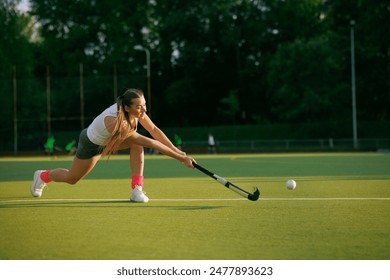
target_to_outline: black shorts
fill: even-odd
[[[87,128],[86,128],[80,132],[79,140],[76,154],[77,158],[82,159],[89,159],[93,157],[102,153],[103,149],[103,147],[95,144],[90,141],[87,135]]]

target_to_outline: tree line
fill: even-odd
[[[212,1],[156,0],[141,1],[91,0],[66,1],[62,0],[30,0],[30,10],[24,14],[16,9],[18,0],[5,0],[0,3],[0,89],[3,102],[0,102],[0,115],[4,123],[10,123],[12,114],[12,78],[16,68],[18,79],[29,82],[20,85],[18,89],[22,97],[17,100],[22,117],[46,117],[46,97],[45,90],[48,72],[59,88],[66,89],[68,81],[79,80],[80,65],[83,65],[83,74],[92,81],[88,85],[88,92],[96,97],[91,104],[86,104],[90,114],[98,113],[112,101],[112,71],[122,78],[119,94],[129,87],[141,87],[146,94],[145,54],[133,47],[141,46],[150,50],[152,102],[153,117],[163,126],[205,126],[239,124],[308,123],[351,119],[351,32],[354,31],[355,60],[358,120],[377,121],[389,120],[390,100],[390,70],[389,66],[390,44],[390,4],[384,0],[216,0]],[[78,86],[68,90],[53,91],[52,110],[58,115],[79,116]],[[132,83],[134,76],[138,83]]]

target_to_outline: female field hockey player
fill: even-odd
[[[194,159],[188,156],[182,151],[175,147],[167,137],[151,120],[146,113],[146,102],[142,91],[135,89],[128,89],[124,94],[118,97],[117,102],[105,110],[98,116],[93,121],[88,128],[84,129],[80,134],[78,146],[76,154],[69,170],[61,168],[50,170],[39,170],[35,171],[33,181],[31,185],[31,192],[34,197],[40,197],[47,183],[52,181],[57,182],[65,182],[69,184],[75,184],[89,173],[93,168],[102,155],[109,155],[118,150],[130,148],[130,167],[132,172],[131,183],[132,189],[130,201],[147,203],[149,199],[143,191],[144,147],[146,147],[157,150],[163,154],[178,160],[190,168],[194,168],[193,163]],[[139,122],[150,134],[154,139],[140,135],[136,130]]]

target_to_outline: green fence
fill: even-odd
[[[292,151],[338,151],[353,150],[354,146],[353,139],[335,139],[331,138],[329,139],[296,139],[274,140],[249,140],[223,141],[216,141],[217,153],[258,152]],[[385,139],[377,138],[370,139],[359,139],[358,144],[358,150],[373,150],[390,151],[390,138]],[[207,141],[184,141],[183,147],[186,152],[199,153],[208,153]]]
[[[353,149],[352,130],[348,127],[349,123],[333,123],[299,124],[290,125],[286,124],[264,125],[230,126],[202,127],[161,128],[173,142],[175,132],[181,136],[184,148],[189,152],[207,152],[207,141],[208,133],[212,133],[217,143],[217,147],[220,152],[245,152],[291,150],[338,150]],[[370,150],[390,150],[390,122],[360,122],[358,129],[359,137],[359,149]],[[47,131],[45,131],[45,122],[41,121],[42,129],[26,129],[19,135],[17,143],[17,153],[30,152],[43,152],[43,145],[47,137]],[[61,130],[60,127],[79,127],[80,119],[55,121],[53,127],[58,128],[52,132],[56,140],[56,145],[60,151],[70,141],[78,138],[80,130]],[[0,149],[0,154],[14,154],[14,141],[5,142],[3,136]],[[12,130],[1,132],[7,134],[8,139],[12,139]],[[21,122],[19,126],[29,126],[29,121]],[[139,133],[146,134],[141,127]],[[87,125],[93,119],[87,119]],[[65,121],[68,126],[61,126]]]
[[[165,128],[163,129],[169,137],[173,137],[174,133],[180,134],[184,141],[198,141],[207,140],[208,133],[212,133],[216,140],[226,141],[229,140],[273,140],[296,139],[309,139],[352,138],[352,121],[340,121],[338,122],[320,122],[305,124],[300,123],[296,124],[276,124],[254,125],[220,126],[206,127],[189,127]],[[358,134],[359,138],[390,138],[390,121],[366,122],[362,121],[358,123]]]

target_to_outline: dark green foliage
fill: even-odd
[[[134,49],[137,44],[147,47],[151,54],[152,107],[153,117],[160,126],[207,126],[237,124],[294,123],[346,120],[351,119],[351,92],[350,21],[354,20],[356,63],[357,110],[359,121],[389,121],[390,95],[389,42],[389,4],[383,0],[336,1],[332,0],[278,1],[271,0],[255,1],[244,0],[188,1],[171,0],[143,1],[81,0],[77,1],[43,0],[31,0],[31,10],[27,15],[16,12],[14,0],[1,3],[0,88],[2,96],[1,113],[7,132],[11,132],[13,65],[17,68],[18,86],[18,105],[20,118],[40,121],[30,126],[38,130],[45,129],[47,68],[50,68],[53,118],[80,118],[80,65],[83,65],[85,104],[85,117],[91,118],[112,102],[115,95],[130,87],[146,89],[145,53]],[[32,21],[37,34],[32,41]],[[118,83],[114,89],[114,72]]]

